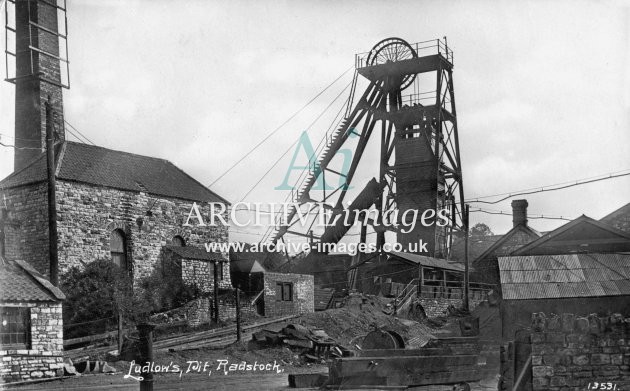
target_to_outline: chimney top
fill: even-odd
[[[527,226],[527,211],[528,203],[526,199],[521,199],[519,200],[513,200],[511,204],[513,213],[513,228],[521,224]]]

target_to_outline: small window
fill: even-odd
[[[175,246],[184,247],[185,245],[185,241],[183,237],[178,235],[175,235],[171,240],[171,241],[170,245]]]
[[[223,268],[223,262],[215,262],[214,265],[215,268],[217,268],[217,274],[218,280],[222,280],[224,279]]]
[[[292,283],[284,282],[277,282],[276,285],[276,300],[279,301],[293,301],[293,285]]]
[[[115,264],[124,270],[128,270],[127,268],[126,245],[126,240],[124,232],[118,229],[113,231],[112,232],[110,238],[110,248],[112,260]]]
[[[0,316],[1,320],[0,327],[0,339],[3,349],[13,348],[14,349],[28,349],[30,344],[29,332],[30,330],[30,309],[25,307],[0,307]]]

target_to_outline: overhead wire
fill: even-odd
[[[211,183],[207,186],[209,187],[212,186],[220,180],[245,159],[288,123],[292,120],[305,109],[320,96],[339,80],[349,71],[355,67],[352,66],[346,70],[335,79],[322,90],[319,92],[305,104],[299,109],[290,116],[290,117],[268,134],[233,164]]]
[[[37,150],[41,151],[42,149],[43,148],[35,147],[19,147],[14,145],[6,144],[2,142],[0,142],[0,146],[2,146],[16,149],[17,150]]]
[[[300,138],[299,138],[289,146],[275,161],[272,165],[247,192],[240,198],[242,199],[238,202],[242,202],[262,181],[284,157],[290,151],[299,143]],[[323,115],[338,99],[350,86],[351,82],[350,81],[339,93],[326,107],[309,125],[307,128],[307,130],[311,128]]]
[[[596,177],[592,178],[588,178],[567,182],[521,190],[515,192],[511,192],[478,197],[464,201],[468,203],[476,203],[495,204],[516,196],[525,195],[559,190],[581,185],[630,175],[630,169],[625,169],[625,170],[603,174],[604,176],[600,178]],[[482,201],[481,198],[489,198],[498,196],[507,195],[499,200],[491,201]]]
[[[571,221],[571,219],[560,216],[559,217],[540,215],[533,215],[528,213],[528,219],[539,219],[560,220]],[[492,211],[479,208],[474,210],[470,210],[471,213],[476,212],[480,212],[488,214],[499,215],[503,215],[512,216],[512,213],[508,213],[501,211]]]
[[[64,118],[64,121],[68,126],[79,134],[92,145],[97,145],[92,141],[75,127],[71,124]],[[67,129],[70,133],[74,135],[78,138],[77,135],[68,129]]]

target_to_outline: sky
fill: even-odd
[[[283,202],[287,193],[273,189],[283,181],[293,153],[292,145],[305,129],[316,143],[329,126],[330,115],[346,96],[344,92],[329,111],[309,129],[309,125],[351,80],[355,53],[368,51],[377,41],[394,36],[413,42],[446,37],[454,53],[454,81],[465,194],[467,199],[630,171],[630,2],[614,1],[360,1],[242,1],[68,0],[68,22],[71,89],[63,91],[65,119],[95,143],[105,147],[168,159],[205,185],[213,182],[229,167],[340,75],[341,79],[210,188],[233,203],[241,199],[285,151],[289,151],[244,200],[254,202]],[[630,175],[557,191],[527,195],[529,214],[573,218],[584,214],[597,219],[630,202]],[[4,82],[0,86],[0,142],[14,142],[14,85]],[[496,233],[505,233],[512,227],[511,216],[472,213],[470,223],[484,222]],[[0,178],[12,173],[13,148],[0,147]],[[232,231],[231,240],[258,241],[260,232],[244,228]],[[531,226],[544,232],[562,225],[562,220],[530,219]],[[357,188],[377,173],[368,163],[357,175]],[[494,205],[483,205],[486,210],[510,212],[510,199]]]

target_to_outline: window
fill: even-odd
[[[223,262],[214,262],[214,267],[217,268],[217,274],[218,280],[222,280],[224,279],[223,270]]]
[[[176,235],[171,240],[171,241],[170,245],[175,246],[184,247],[185,245],[185,241],[182,236]]]
[[[112,260],[115,264],[124,270],[128,270],[127,264],[126,249],[126,240],[125,235],[123,231],[119,229],[112,231],[110,238],[110,248]]]
[[[277,282],[276,285],[276,301],[293,301],[293,285],[292,283],[284,282]]]
[[[0,339],[3,349],[11,348],[20,349],[28,349],[30,344],[29,332],[30,330],[30,309],[25,307],[0,307],[0,316],[1,320],[0,327]]]

